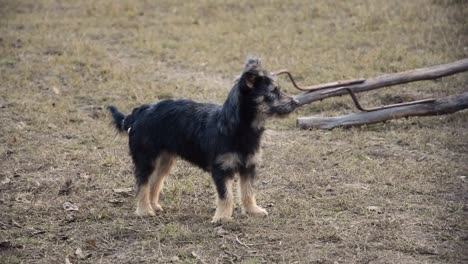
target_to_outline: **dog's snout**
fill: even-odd
[[[294,106],[298,106],[300,102],[294,97],[292,96],[286,95],[287,97]]]

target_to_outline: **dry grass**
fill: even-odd
[[[112,102],[127,111],[138,104],[171,97],[222,103],[247,54],[259,54],[271,70],[288,67],[306,85],[341,79],[370,76],[449,62],[465,57],[468,41],[468,6],[465,1],[449,0],[377,1],[227,1],[222,4],[215,1],[91,1],[4,1],[0,3],[0,105],[0,180],[0,263],[64,263],[67,257],[71,263],[146,263],[165,262],[188,263],[461,263],[467,261],[467,201],[468,151],[468,116],[466,111],[448,116],[401,120],[354,129],[326,131],[299,131],[293,126],[297,115],[334,115],[352,111],[349,98],[336,98],[306,106],[287,119],[270,121],[263,145],[264,159],[258,182],[258,201],[271,212],[267,219],[248,219],[235,212],[235,220],[219,227],[209,224],[214,204],[210,176],[180,160],[166,185],[162,201],[165,212],[157,217],[140,219],[133,215],[134,201],[132,194],[116,193],[113,189],[133,187],[126,137],[115,136],[103,107]],[[424,82],[386,89],[360,96],[367,105],[380,104],[380,100],[394,93],[413,99],[443,96],[467,90],[467,73],[434,82]],[[64,211],[61,205],[67,201],[77,204],[79,211]],[[296,93],[284,80],[287,92]],[[82,258],[74,252],[82,248]]]

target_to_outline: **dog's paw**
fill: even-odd
[[[162,212],[164,211],[160,204],[158,203],[156,204],[152,204],[152,207],[154,211],[158,212]]]
[[[154,216],[156,215],[155,211],[151,208],[142,208],[138,207],[135,212],[136,215],[141,217],[150,216]]]
[[[258,206],[254,206],[256,207],[247,208],[244,212],[250,216],[261,217],[265,217],[269,214],[268,213],[265,209]]]

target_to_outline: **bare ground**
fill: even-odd
[[[468,6],[465,1],[449,0],[381,1],[224,1],[53,1],[2,1],[0,6],[0,263],[7,263],[311,263],[467,263],[468,116],[466,111],[451,115],[400,120],[360,128],[325,131],[300,131],[293,126],[296,116],[317,115],[330,116],[354,111],[348,98],[335,98],[305,106],[288,118],[269,122],[263,144],[264,158],[257,183],[259,203],[270,211],[265,219],[246,218],[237,208],[233,221],[220,225],[209,224],[214,208],[214,194],[209,175],[180,160],[165,186],[162,199],[163,213],[153,218],[139,218],[134,215],[133,178],[126,137],[115,135],[104,107],[112,102],[126,111],[140,104],[167,98],[189,98],[200,101],[222,103],[247,54],[261,55],[269,69],[289,68],[306,85],[342,79],[371,76],[453,61],[468,56]],[[468,90],[467,73],[438,80],[394,87],[360,96],[367,106],[390,102],[396,93],[405,100],[444,96]],[[287,92],[296,93],[286,81],[282,81]],[[67,201],[73,207],[63,208]]]

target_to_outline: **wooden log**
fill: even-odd
[[[297,126],[302,129],[310,129],[314,128],[323,129],[331,129],[337,127],[345,127],[358,126],[366,124],[371,124],[399,118],[414,116],[423,116],[449,114],[468,108],[468,91],[462,94],[438,99],[432,102],[384,109],[371,112],[365,112],[355,113],[347,115],[335,117],[302,117],[297,119]]]
[[[385,75],[367,79],[363,83],[346,86],[356,93],[357,93],[371,90],[394,85],[417,81],[434,79],[454,74],[465,71],[468,71],[468,58],[451,63],[424,68],[423,68],[392,74]],[[339,96],[347,93],[346,91],[340,90],[328,93],[326,92],[334,89],[322,90],[302,93],[294,97],[299,103],[299,106],[330,97]]]

